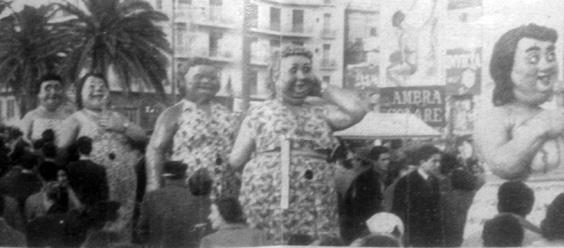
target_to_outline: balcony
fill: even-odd
[[[323,28],[320,33],[321,37],[321,38],[326,39],[335,39],[336,37],[336,30],[334,29],[327,28]]]
[[[226,51],[214,49],[210,49],[207,53],[202,53],[203,57],[205,57],[213,61],[223,63],[230,63],[234,62],[234,57],[232,52],[230,51]]]
[[[250,62],[251,65],[260,66],[264,67],[269,65],[270,59],[270,58],[266,53],[262,52],[255,51],[251,51]]]
[[[327,58],[323,58],[321,61],[320,68],[322,70],[334,70],[338,67],[337,66],[336,60]]]
[[[281,27],[279,23],[271,23],[270,26],[265,26],[253,27],[249,29],[252,32],[260,34],[275,36],[279,37],[280,36],[284,37],[305,38],[313,38],[313,30],[314,30],[312,26],[285,26]]]
[[[194,18],[193,23],[205,27],[218,28],[225,29],[232,29],[236,28],[236,21],[231,19],[224,16],[222,7],[212,7],[207,11],[202,11],[202,13],[198,15]]]

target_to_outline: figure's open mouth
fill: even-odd
[[[539,76],[537,78],[540,83],[544,86],[550,86],[551,82],[551,75],[549,74],[545,75]]]

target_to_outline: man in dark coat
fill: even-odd
[[[382,204],[384,187],[384,182],[390,162],[390,151],[385,147],[381,146],[377,146],[366,150],[361,150],[355,155],[355,159],[360,160],[362,164],[368,168],[356,177],[347,191],[344,197],[341,213],[341,232],[343,240],[348,243],[368,232],[368,228],[365,222],[374,214],[382,211]]]
[[[201,239],[211,231],[207,218],[210,212],[211,201],[210,196],[212,184],[211,178],[205,169],[198,170],[189,180],[187,186],[186,181],[186,165],[178,161],[171,161],[164,164],[163,175],[165,179],[165,187],[147,193],[142,204],[140,218],[138,222],[136,232],[139,241],[151,247],[198,247]]]
[[[418,168],[400,179],[395,188],[392,208],[392,212],[400,217],[406,226],[405,241],[405,246],[428,247],[435,247],[444,245],[443,231],[441,219],[440,194],[438,179],[434,176],[439,173],[441,154],[440,150],[431,145],[424,145],[413,154],[413,162],[417,164]]]
[[[106,168],[91,161],[89,157],[92,150],[92,142],[91,138],[83,136],[78,139],[76,145],[81,158],[77,161],[69,163],[67,167],[69,183],[77,195],[81,203],[87,206],[93,206],[97,203],[109,200],[109,188],[107,179]]]

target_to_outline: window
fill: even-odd
[[[15,100],[11,99],[10,98],[7,102],[7,119],[9,119],[15,117]]]
[[[370,36],[373,37],[377,37],[378,35],[378,31],[376,27],[372,27],[371,29],[370,27]]]
[[[162,0],[157,0],[156,2],[156,6],[157,10],[162,10],[163,6],[162,5]]]
[[[192,4],[192,0],[178,0],[178,3],[181,4],[190,5]]]
[[[270,28],[271,30],[280,31],[280,23],[281,25],[280,16],[280,10],[279,8],[271,7],[270,10]]]
[[[304,11],[302,10],[293,10],[292,13],[292,31],[295,32],[304,32]]]
[[[323,44],[323,59],[328,59],[330,56],[330,51],[331,47],[330,44]]]
[[[222,5],[222,0],[210,0],[210,5],[213,5],[218,6]]]
[[[304,45],[304,42],[299,40],[295,40],[291,42],[293,45],[302,46]]]
[[[249,84],[249,94],[252,95],[257,95],[258,91],[258,72],[255,70],[249,70],[249,76],[248,74]]]
[[[176,45],[180,47],[184,46],[185,44],[185,36],[187,32],[187,24],[185,23],[175,23],[175,35]]]
[[[258,25],[258,5],[256,4],[249,4],[249,5],[246,9],[246,13],[248,21],[247,23],[248,27],[252,28],[256,28]]]
[[[329,13],[325,13],[323,19],[323,24],[324,29],[329,30],[331,26],[331,14]]]
[[[219,42],[219,41],[222,37],[222,34],[217,32],[211,32],[209,38],[209,55],[210,57],[214,57],[218,56]]]
[[[323,76],[322,79],[322,81],[326,83],[330,83],[330,76]]]
[[[221,20],[223,16],[222,9],[222,1],[220,0],[210,0],[210,10],[209,14],[210,16],[210,20],[215,21],[219,21]]]

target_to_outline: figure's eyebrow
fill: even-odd
[[[555,45],[549,45],[546,49],[547,52],[551,52],[555,51]]]
[[[526,53],[534,51],[539,51],[541,50],[539,46],[534,46],[527,48],[525,51]]]

